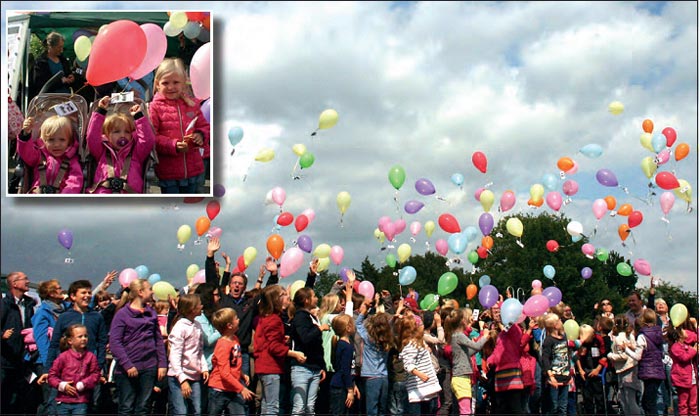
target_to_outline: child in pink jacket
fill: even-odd
[[[678,415],[698,415],[698,334],[691,330],[682,328],[686,325],[682,325],[677,328],[669,327],[667,334],[670,343],[669,354],[673,361],[671,369],[671,379],[672,385],[676,388],[678,395]]]

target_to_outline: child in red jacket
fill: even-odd
[[[671,382],[676,389],[678,394],[678,415],[698,415],[698,365],[697,361],[698,353],[698,338],[697,333],[689,329],[683,329],[686,325],[684,324],[677,328],[669,327],[667,334],[670,344],[669,353],[673,361],[671,369]]]

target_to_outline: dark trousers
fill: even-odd
[[[520,414],[524,413],[521,405],[523,393],[524,395],[524,390],[520,389],[521,390],[512,390],[501,392],[496,392],[491,402],[492,406],[492,410],[491,414],[499,415]]]
[[[0,408],[3,414],[35,414],[38,403],[37,399],[30,400],[32,389],[25,378],[25,372],[24,368],[16,369],[8,369],[4,368],[0,370]]]
[[[334,416],[345,416],[349,415],[349,409],[345,405],[345,401],[347,397],[347,389],[344,388],[332,387],[329,386],[329,396],[330,414]],[[317,412],[318,415],[323,413]]]
[[[597,377],[587,377],[583,384],[582,394],[583,400],[584,413],[588,415],[605,415],[606,410],[605,407],[605,403],[602,380],[601,377],[595,376]]]
[[[656,405],[659,388],[663,380],[651,379],[644,379],[643,382],[644,389],[642,397],[642,409],[646,415],[657,415],[657,405]]]
[[[148,412],[148,406],[153,387],[157,378],[157,368],[139,371],[138,377],[129,377],[125,374],[115,374],[114,378],[117,388],[117,392],[119,400],[118,411],[118,415],[134,415],[145,416]]]

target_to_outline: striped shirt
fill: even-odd
[[[417,346],[414,342],[409,342],[402,350],[398,357],[403,361],[407,375],[406,386],[409,402],[414,403],[428,400],[434,397],[441,389],[440,385],[435,372],[430,355],[430,351],[426,348]],[[411,372],[415,369],[428,376],[428,380],[424,382]]]

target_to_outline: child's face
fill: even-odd
[[[185,80],[180,76],[176,73],[169,73],[162,76],[159,81],[157,85],[157,91],[168,99],[178,99],[182,92],[185,85]]]
[[[52,135],[48,137],[42,138],[45,144],[46,148],[51,155],[55,157],[59,157],[63,156],[66,151],[69,147],[71,143],[71,139],[68,131],[64,129],[59,129]]]
[[[152,296],[153,292],[152,288],[150,284],[150,283],[145,282],[143,286],[139,291],[139,296],[144,303],[149,302],[153,300]]]
[[[346,330],[348,335],[351,336],[353,336],[354,335],[356,330],[355,327],[354,323],[351,319],[348,323]]]
[[[73,335],[68,338],[68,344],[73,348],[77,350],[83,350],[86,348],[88,340],[87,329],[83,327],[73,329]]]
[[[91,299],[92,295],[90,288],[78,288],[74,294],[70,295],[71,301],[76,305],[82,310],[87,309]]]
[[[125,123],[121,123],[116,125],[114,129],[110,132],[108,138],[110,143],[115,150],[119,150],[129,144],[132,139],[132,132],[129,127]]]
[[[231,322],[230,327],[232,331],[233,332],[237,332],[239,328],[240,318],[236,315]]]

